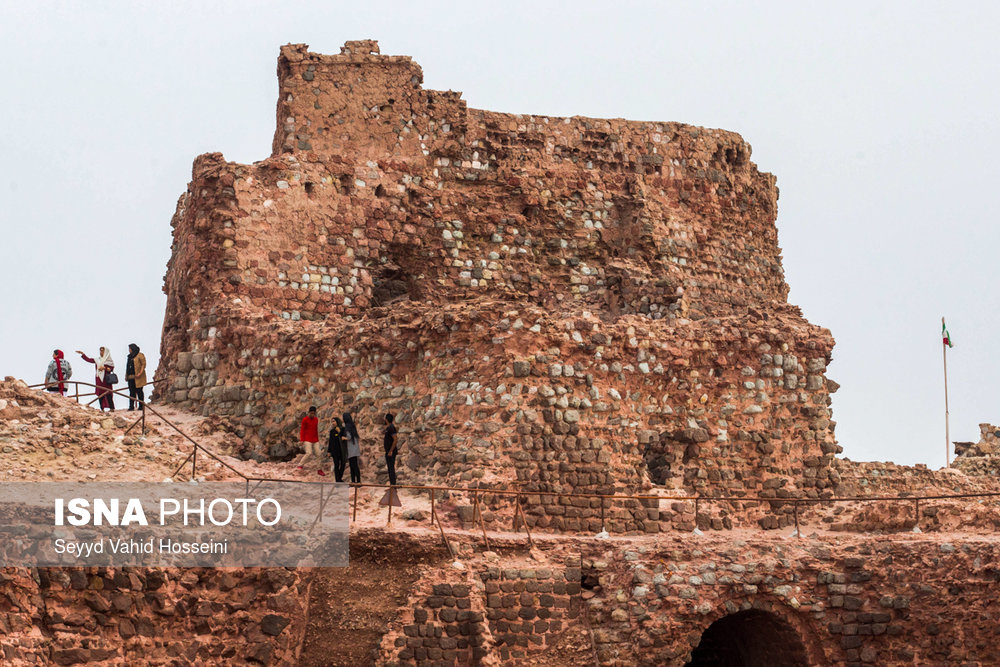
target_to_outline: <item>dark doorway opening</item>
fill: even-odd
[[[375,276],[372,294],[372,305],[376,307],[388,306],[397,301],[411,299],[416,289],[411,276],[405,271],[397,267],[389,267],[383,269]]]
[[[705,630],[686,667],[798,667],[809,664],[805,648],[796,631],[789,625],[771,613],[758,610],[747,610],[726,616],[714,622]]]
[[[411,245],[399,243],[390,243],[387,248],[380,267],[373,271],[372,306],[378,308],[390,306],[394,303],[407,300],[418,301],[422,299],[422,291],[420,285],[424,278],[425,260],[418,255],[417,248]]]

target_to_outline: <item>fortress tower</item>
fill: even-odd
[[[830,464],[837,451],[829,404],[837,385],[824,376],[834,342],[829,331],[808,323],[788,300],[775,224],[778,194],[773,175],[758,171],[740,135],[675,123],[516,115],[469,109],[459,93],[423,89],[421,68],[408,57],[380,55],[375,41],[355,41],[333,56],[310,53],[304,44],[281,47],[277,125],[270,158],[250,165],[227,163],[219,153],[199,156],[172,222],[175,238],[165,280],[167,300],[156,398],[193,411],[225,415],[244,440],[244,455],[285,458],[296,440],[299,416],[309,405],[318,405],[322,423],[353,407],[367,448],[363,466],[370,481],[381,460],[377,436],[382,413],[395,412],[401,435],[401,478],[413,483],[519,485],[526,491],[630,492],[666,488],[712,495],[822,496],[839,481]],[[638,505],[615,519],[613,529],[654,531],[691,525],[694,517]],[[567,530],[599,527],[594,507],[566,507],[554,502],[529,518],[539,526]],[[716,508],[718,526],[727,525],[733,509]]]

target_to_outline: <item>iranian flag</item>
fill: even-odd
[[[942,332],[943,344],[953,348],[953,344],[951,340],[950,335],[946,327],[944,318],[942,318]]]

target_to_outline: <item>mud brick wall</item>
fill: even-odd
[[[788,304],[777,239],[775,179],[750,162],[750,146],[734,133],[679,124],[514,115],[469,109],[459,93],[424,90],[421,69],[407,57],[379,55],[376,42],[348,42],[339,56],[314,54],[301,45],[283,46],[278,62],[279,98],[272,156],[251,165],[229,163],[217,152],[196,158],[192,179],[173,216],[174,243],[164,285],[167,298],[156,399],[193,411],[226,416],[242,438],[244,456],[284,459],[292,455],[299,421],[308,405],[317,405],[323,426],[349,408],[356,412],[364,444],[363,479],[386,481],[378,444],[384,412],[397,412],[404,481],[602,493],[660,488],[714,495],[823,496],[833,492],[830,463],[838,451],[829,406],[836,384],[824,376],[834,348],[832,336]],[[600,523],[600,507],[555,504],[533,503],[535,525],[561,530]],[[646,506],[618,508],[607,524],[608,530],[653,531],[664,523]],[[725,525],[728,515],[717,513],[705,525]]]
[[[110,662],[136,664],[224,664],[293,665],[296,648],[304,631],[304,591],[296,573],[282,569],[227,570],[116,568],[75,568],[3,569],[0,573],[0,646],[4,664],[48,664],[63,665]]]
[[[599,595],[590,601],[590,617],[597,653],[603,663],[684,664],[699,645],[706,651],[725,649],[725,641],[705,642],[713,622],[727,635],[760,640],[757,656],[769,655],[772,662],[791,659],[796,664],[991,664],[1000,658],[991,625],[982,622],[997,612],[996,549],[989,541],[957,544],[916,539],[888,541],[865,539],[843,545],[805,541],[784,545],[762,542],[736,542],[730,547],[679,548],[659,553],[625,552],[584,562],[584,574],[600,581]]]
[[[918,537],[894,539],[846,536],[837,540],[695,540],[667,537],[653,546],[599,546],[578,542],[581,553],[556,564],[510,567],[476,564],[473,585],[467,587],[468,575],[450,570],[427,571],[410,599],[413,610],[389,630],[381,645],[382,664],[431,664],[444,658],[417,659],[409,650],[413,632],[429,635],[451,621],[435,622],[448,600],[467,600],[471,609],[485,609],[485,623],[478,624],[482,650],[497,664],[519,664],[548,655],[570,636],[600,665],[684,665],[694,657],[722,659],[738,648],[752,664],[867,665],[928,664],[995,664],[1000,658],[994,619],[1000,610],[996,545],[987,539],[955,543]],[[462,580],[461,596],[442,583]],[[430,624],[427,631],[408,624],[411,617]]]
[[[572,559],[576,566],[535,567],[511,567],[489,566],[469,574],[447,569],[426,572],[410,597],[410,605],[382,640],[381,660],[387,664],[454,665],[501,662],[507,664],[518,664],[527,658],[544,654],[567,629],[579,624],[582,611],[580,557]]]
[[[488,643],[489,633],[486,627],[481,596],[470,597],[471,586],[467,583],[435,583],[424,585],[423,590],[416,594],[417,605],[403,615],[401,623],[402,635],[395,638],[393,654],[398,662],[421,665],[454,665],[475,664],[489,653]],[[477,608],[473,609],[473,601],[477,602]]]
[[[485,584],[486,613],[493,640],[494,654],[502,660],[518,661],[541,651],[579,616],[582,607],[580,597],[580,568],[508,568],[492,567],[479,575]]]

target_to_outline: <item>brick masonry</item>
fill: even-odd
[[[587,665],[685,665],[699,645],[706,651],[725,649],[718,642],[713,650],[705,630],[717,623],[749,646],[756,664],[865,665],[930,664],[996,664],[1000,657],[993,620],[998,612],[997,548],[991,540],[931,541],[915,535],[912,539],[844,538],[836,540],[785,541],[761,538],[705,541],[694,545],[690,539],[664,538],[655,544],[599,548],[578,541],[579,552],[556,565],[525,562],[519,568],[481,564],[472,575],[447,569],[427,571],[410,601],[413,605],[382,639],[383,664],[467,664],[470,655],[442,646],[448,636],[466,637],[493,664],[517,664],[546,655],[565,633],[579,628],[586,640]],[[457,602],[466,608],[485,609],[485,617],[477,610],[460,632],[448,630]],[[450,586],[439,582],[461,580],[460,595],[447,595]]]

